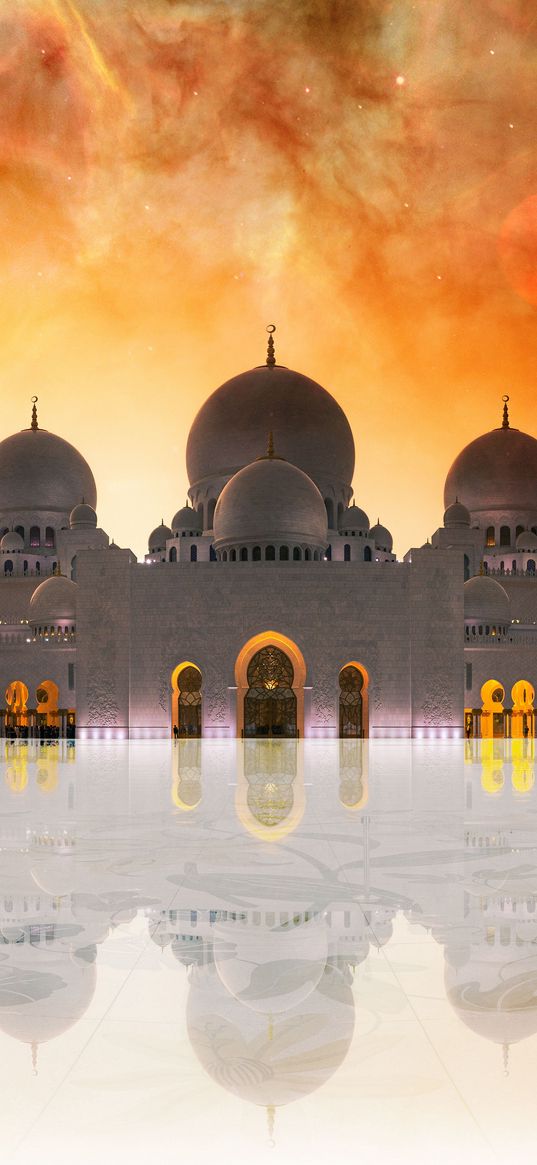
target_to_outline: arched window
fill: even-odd
[[[190,547],[190,561],[193,562],[197,562],[197,547],[195,544]]]
[[[210,548],[210,553],[209,558],[211,562],[213,562],[217,561],[217,557],[216,552],[213,545],[211,545]]]
[[[513,560],[512,563],[512,573],[515,574],[517,573],[517,565],[516,560]]]
[[[255,561],[260,561],[261,559],[261,548],[258,546],[254,546],[252,554],[252,560]]]
[[[240,560],[243,561],[247,561],[248,559],[248,551],[246,547],[242,547],[240,551]]]
[[[37,526],[32,526],[30,529],[30,546],[34,548],[40,546],[40,528]]]
[[[467,581],[470,577],[470,560],[468,555],[464,553],[464,581]]]
[[[501,526],[500,531],[500,546],[509,546],[511,541],[511,532],[509,526]]]
[[[174,546],[171,547],[169,561],[172,562],[177,562],[177,548]]]
[[[344,545],[344,561],[349,562],[351,559],[351,547],[348,543]]]
[[[281,546],[279,552],[279,557],[281,561],[289,561],[289,548],[286,546]]]
[[[486,533],[486,544],[489,548],[495,546],[495,530],[494,526],[488,526]]]
[[[41,571],[40,563],[38,560],[35,564],[35,571],[37,575],[39,575]]]
[[[267,546],[265,556],[267,561],[274,561],[276,556],[275,551],[275,547],[271,545]]]
[[[222,560],[223,562],[227,562],[227,550],[224,550],[222,553]]]
[[[57,562],[53,562],[52,565],[52,574],[55,575],[57,570]]]
[[[308,547],[307,549],[306,547],[304,557],[306,561],[310,561],[311,559],[311,551]]]
[[[532,559],[528,559],[526,568],[528,574],[534,575],[536,568],[536,562]]]
[[[28,561],[26,560],[24,560],[23,565],[23,573],[26,575],[28,572]]]
[[[236,551],[237,550],[233,549],[230,551],[229,560],[235,562],[236,560]]]
[[[327,561],[331,561],[332,557],[332,546],[330,545],[326,548],[325,555],[326,556],[324,556]]]
[[[177,668],[172,675],[172,689],[173,693],[172,706],[172,730],[181,737],[200,737],[202,733],[202,699],[201,694],[202,676],[198,667],[190,663]]]
[[[294,670],[291,661],[285,653],[277,647],[270,645],[261,649],[252,657],[247,670],[248,689],[244,703],[244,736],[264,736],[297,737],[297,699],[293,690]]]
[[[48,525],[45,532],[45,546],[49,548],[53,548],[55,544],[54,529]]]
[[[25,536],[25,530],[24,526],[20,525],[19,525],[14,528],[14,532],[18,533],[23,540],[24,542]],[[7,531],[2,531],[5,532]]]
[[[214,515],[216,504],[216,499],[210,499],[208,503],[207,510],[207,529],[212,530],[213,528]]]
[[[10,575],[13,571],[13,562],[9,559],[4,562],[4,571],[5,575]]]
[[[361,671],[353,665],[349,664],[341,670],[339,677],[339,734],[341,738],[353,737],[363,737],[363,704],[362,691],[364,683],[364,677]]]
[[[293,552],[293,561],[297,561],[301,560],[302,554],[300,547],[294,547]]]
[[[327,521],[329,529],[334,529],[334,505],[332,500],[328,498],[325,498],[325,505],[327,516]]]

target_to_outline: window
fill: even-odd
[[[229,557],[230,561],[236,561],[236,549],[231,549]]]
[[[40,530],[38,526],[32,526],[30,529],[30,546],[35,548],[40,546]]]
[[[242,547],[240,551],[240,560],[243,561],[247,561],[248,559],[248,551],[246,547]]]
[[[48,526],[47,525],[45,533],[45,546],[50,548],[54,548],[55,542],[54,531],[52,527]]]
[[[216,499],[210,499],[208,503],[207,512],[207,529],[213,530],[214,514],[216,506]]]
[[[513,560],[512,563],[512,573],[515,574],[517,573],[517,565],[516,560]]]
[[[464,581],[467,581],[470,577],[470,560],[468,555],[464,553]]]
[[[210,561],[214,563],[217,559],[217,557],[216,552],[213,545],[211,545],[210,548]],[[195,549],[197,548],[192,548]]]
[[[286,546],[280,546],[279,557],[281,561],[289,561],[289,548]]]
[[[486,533],[486,544],[489,548],[495,546],[495,530],[494,526],[488,526]]]
[[[528,574],[535,575],[536,567],[536,562],[532,559],[528,559],[526,568]]]
[[[325,554],[325,558],[327,561],[331,561],[332,557],[332,548],[330,544],[326,549]]]
[[[170,556],[169,561],[172,562],[177,562],[177,549],[174,545],[170,551]]]
[[[68,687],[70,691],[74,690],[75,684],[75,663],[68,663]]]
[[[351,547],[348,543],[344,545],[344,561],[349,562],[351,559]]]
[[[55,560],[52,564],[52,574],[55,575],[57,570],[57,565],[58,565],[56,561]]]
[[[28,561],[26,560],[24,560],[23,565],[23,573],[26,575],[28,572]]]
[[[366,546],[364,550],[364,561],[367,562],[371,562],[372,560],[372,554],[371,547],[367,546]]]
[[[197,547],[195,544],[190,547],[190,561],[193,562],[197,562]]]
[[[265,556],[267,561],[274,561],[276,556],[275,553],[275,547],[271,545],[267,546]]]
[[[222,553],[222,560],[223,562],[227,562],[227,550],[224,550]]]
[[[301,560],[302,555],[301,550],[299,547],[294,547],[293,552],[293,561],[297,561]]]
[[[511,534],[509,526],[501,526],[500,531],[500,546],[509,546],[511,541]]]
[[[35,565],[35,571],[39,576],[41,570],[39,561],[37,561]]]
[[[470,691],[472,687],[472,663],[467,663],[465,667],[465,682],[466,690]]]
[[[258,546],[254,546],[252,554],[252,557],[253,561],[260,561],[261,559],[261,548]]]
[[[304,557],[306,561],[310,561],[311,559],[311,550],[308,548],[306,548]]]
[[[13,562],[10,560],[6,560],[4,563],[4,571],[5,575],[8,575],[12,573],[13,569]]]

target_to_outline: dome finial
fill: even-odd
[[[271,324],[266,327],[266,330],[269,335],[267,350],[266,365],[273,368],[276,363],[274,345],[273,334],[276,329],[276,325]]]
[[[502,428],[506,429],[510,427],[509,424],[509,416],[508,409],[509,395],[502,395],[502,401],[504,402],[503,413]]]
[[[34,395],[31,399],[32,405],[31,430],[36,431],[38,428],[37,410],[36,405],[38,400],[38,396]]]
[[[270,1148],[275,1148],[275,1143],[274,1133],[275,1131],[275,1107],[272,1105],[268,1105],[266,1109],[267,1118],[268,1144]]]
[[[509,1075],[509,1054],[510,1046],[507,1042],[502,1045],[504,1075],[507,1076]]]
[[[32,1042],[31,1046],[32,1064],[33,1073],[36,1077],[38,1073],[37,1063],[38,1045],[36,1042]]]

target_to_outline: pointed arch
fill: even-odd
[[[342,666],[339,673],[339,738],[353,737],[358,738],[367,738],[369,734],[369,698],[368,694],[369,676],[366,668],[359,662],[352,660]]]
[[[296,713],[297,735],[301,738],[304,734],[304,688],[306,676],[306,664],[301,651],[297,644],[282,633],[274,631],[264,631],[250,638],[240,651],[235,664],[235,677],[237,689],[237,736],[244,736],[244,712],[245,698],[249,689],[248,668],[254,656],[265,647],[274,647],[283,652],[292,665],[293,673],[291,689],[296,698]]]

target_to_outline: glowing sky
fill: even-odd
[[[442,519],[442,485],[453,456],[475,435],[501,422],[501,393],[511,393],[511,422],[536,434],[537,180],[535,125],[537,10],[532,0],[199,0],[0,0],[1,437],[29,423],[31,393],[38,393],[40,423],[77,444],[95,470],[100,524],[119,542],[143,554],[148,530],[183,504],[187,483],[183,456],[190,421],[210,391],[229,376],[264,360],[266,323],[277,323],[277,359],[323,382],[347,411],[357,444],[356,501],[391,528],[399,554],[424,540]]]

